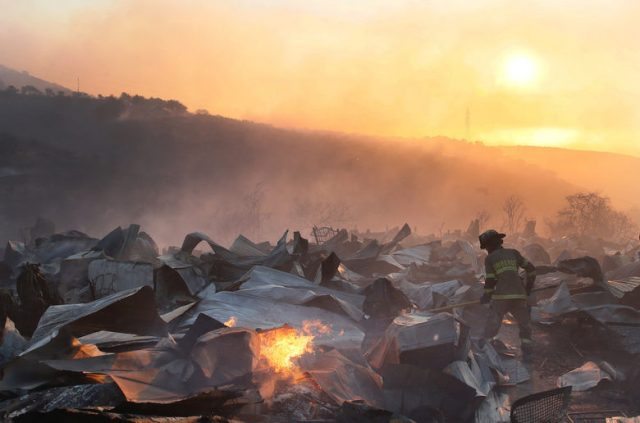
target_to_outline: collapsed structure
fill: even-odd
[[[4,329],[0,349],[2,368],[0,411],[6,419],[29,421],[46,418],[87,419],[109,418],[134,421],[142,416],[205,417],[243,421],[343,421],[490,422],[509,421],[513,414],[511,402],[528,394],[565,386],[584,392],[605,380],[618,395],[611,415],[638,412],[633,390],[627,389],[639,379],[634,359],[640,351],[640,267],[635,246],[596,245],[572,239],[544,240],[531,232],[511,239],[539,269],[532,316],[536,323],[534,363],[524,363],[508,332],[500,342],[479,342],[490,310],[477,302],[483,292],[483,257],[472,236],[417,237],[406,224],[397,231],[362,240],[344,230],[326,232],[332,235],[311,243],[296,231],[290,239],[287,232],[274,245],[253,242],[241,235],[227,249],[203,233],[189,233],[180,248],[170,248],[162,255],[152,238],[136,225],[115,229],[100,240],[78,232],[53,233],[52,225],[38,223],[30,243],[8,242],[0,268],[3,287],[0,306]],[[586,342],[585,347],[568,338],[556,345],[552,335],[568,328]],[[592,407],[578,410],[592,412],[606,408],[589,397]]]

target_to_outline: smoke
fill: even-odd
[[[384,139],[329,133],[285,130],[217,117],[149,111],[165,104],[154,100],[137,100],[140,110],[128,110],[128,118],[106,116],[102,106],[115,100],[83,98],[52,98],[41,96],[17,96],[12,99],[0,98],[0,125],[8,134],[3,135],[1,168],[14,170],[0,180],[3,198],[3,239],[19,237],[18,229],[30,226],[39,215],[55,220],[60,230],[78,229],[99,237],[120,224],[139,223],[161,246],[179,245],[187,232],[204,231],[221,243],[229,244],[240,232],[257,241],[278,239],[285,230],[300,230],[307,237],[313,225],[379,230],[408,222],[422,234],[438,233],[440,229],[466,228],[469,221],[485,210],[490,217],[487,225],[501,225],[503,200],[517,194],[527,207],[525,216],[542,222],[563,206],[565,196],[585,189],[597,178],[605,195],[611,195],[615,208],[637,207],[632,185],[623,181],[637,171],[636,159],[591,153],[613,168],[628,160],[627,178],[619,180],[622,169],[587,177],[593,162],[562,159],[555,150],[547,151],[537,164],[527,163],[536,154],[516,154],[510,150],[441,138],[417,139]],[[632,203],[622,205],[620,198],[632,198]]]
[[[563,146],[639,153],[634,138],[640,119],[636,108],[639,58],[618,47],[640,37],[634,17],[639,14],[635,2],[594,3],[541,1],[535,3],[488,0],[473,2],[374,2],[359,0],[352,2],[327,1],[225,2],[153,0],[132,2],[118,1],[91,2],[82,7],[38,5],[33,2],[14,2],[4,5],[0,21],[0,37],[5,63],[74,88],[79,75],[82,90],[94,94],[119,94],[123,91],[151,96],[180,99],[193,110],[204,108],[215,114],[297,128],[318,128],[379,135],[417,136],[441,134],[512,144],[534,141],[547,144],[555,140],[521,137],[525,128],[551,128],[558,133],[576,134]],[[547,72],[533,91],[507,90],[495,83],[505,54],[522,49],[530,52]],[[465,130],[465,110],[471,110],[470,131]]]

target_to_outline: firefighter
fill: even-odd
[[[502,248],[503,239],[506,235],[493,230],[487,230],[479,236],[480,247],[487,250],[488,254],[485,260],[486,275],[484,293],[481,299],[482,304],[491,303],[492,315],[488,320],[485,332],[485,339],[491,339],[496,336],[500,328],[504,316],[507,312],[511,313],[518,323],[523,355],[527,355],[531,353],[532,342],[528,301],[535,279],[535,267],[515,249]],[[526,271],[526,283],[524,283],[519,273],[520,267]]]

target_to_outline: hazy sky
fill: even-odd
[[[640,154],[640,45],[640,1],[602,0],[525,1],[515,0],[387,0],[207,0],[130,0],[0,0],[0,63],[73,88],[79,75],[82,90],[94,94],[119,94],[123,91],[180,100],[193,110],[204,107],[212,113],[294,127],[416,137],[445,134],[493,143],[564,146]]]

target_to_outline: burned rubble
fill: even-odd
[[[536,344],[532,361],[524,359],[509,324],[494,342],[480,342],[489,311],[480,301],[484,281],[483,254],[470,234],[420,237],[407,226],[371,238],[344,230],[313,231],[309,241],[299,232],[285,232],[275,245],[238,236],[227,249],[205,233],[187,233],[181,246],[161,252],[151,236],[134,223],[97,239],[77,231],[55,232],[54,224],[41,218],[32,229],[30,242],[8,241],[1,265],[2,368],[0,413],[6,420],[141,421],[149,419],[274,422],[298,421],[377,422],[481,422],[524,421],[521,407],[549,394],[564,398],[552,421],[573,416],[572,422],[589,413],[606,417],[637,415],[640,341],[640,269],[636,246],[604,246],[575,239],[542,239],[532,229],[510,239],[539,267],[531,307]]]

